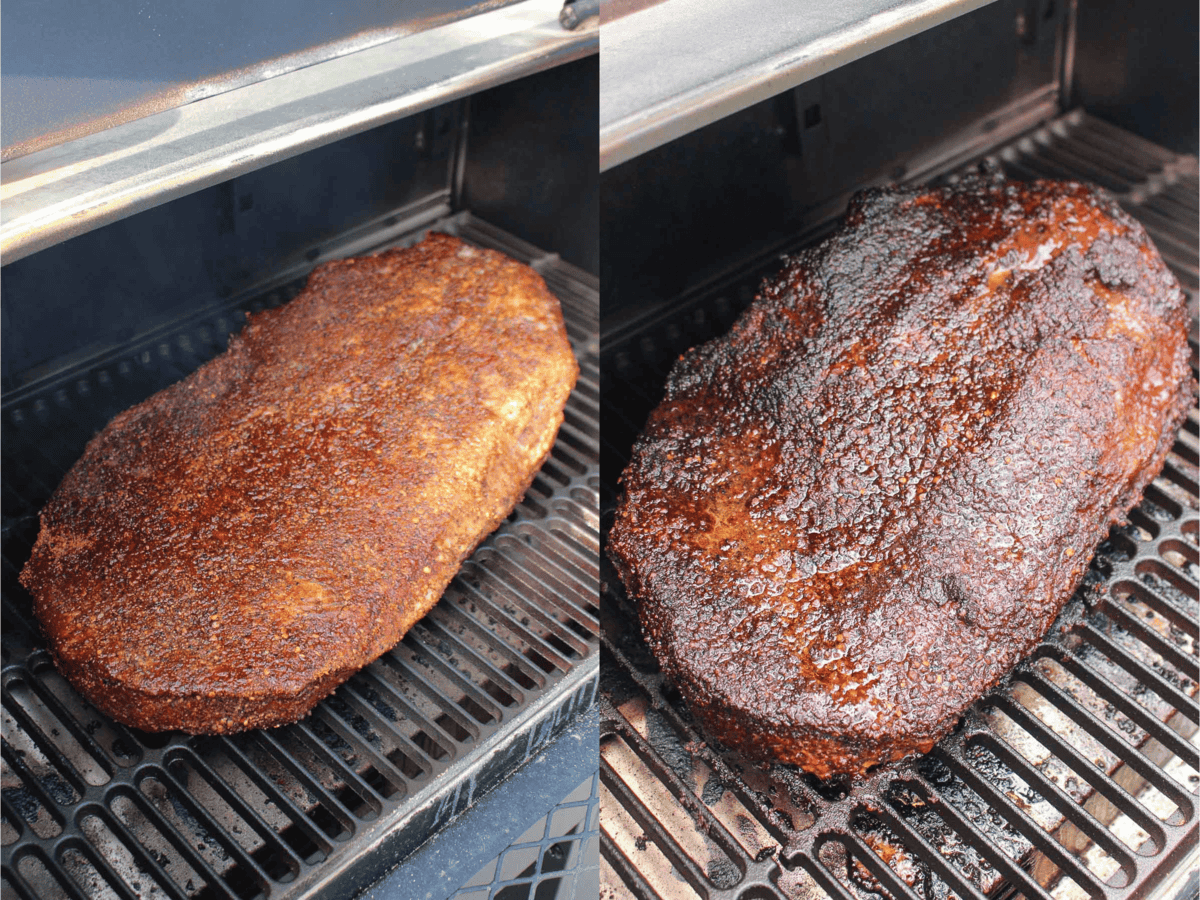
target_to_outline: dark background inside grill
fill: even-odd
[[[726,332],[785,253],[816,242],[834,226],[851,192],[872,185],[924,183],[953,176],[989,155],[1011,177],[1088,179],[1117,194],[1125,208],[1142,221],[1187,292],[1195,316],[1197,287],[1196,9],[1184,4],[1080,3],[1076,19],[1069,4],[1003,0],[738,113],[601,174],[602,536],[611,525],[622,468],[676,358],[691,346]],[[601,614],[606,652],[601,694],[602,781],[610,804],[628,814],[634,847],[603,835],[603,857],[626,889],[642,897],[673,883],[704,897],[806,896],[804,882],[835,896],[1045,896],[1042,886],[1063,872],[1097,896],[1144,896],[1196,841],[1195,786],[1181,794],[1178,816],[1156,850],[1102,884],[1061,853],[1048,864],[1041,826],[1013,823],[1012,774],[1024,765],[1017,757],[979,768],[978,748],[1003,745],[992,729],[991,709],[1013,709],[1009,692],[1030,679],[1049,692],[1031,662],[991,696],[929,758],[881,770],[861,781],[824,783],[785,767],[759,767],[708,742],[640,639],[635,607],[603,556]],[[1104,592],[1161,564],[1160,548],[1187,544],[1186,559],[1195,560],[1197,428],[1195,412],[1180,435],[1163,483],[1099,551],[1082,591],[1039,652],[1054,657],[1125,620]],[[1195,634],[1195,565],[1175,556],[1178,588],[1163,608],[1191,636]],[[1176,691],[1174,725],[1158,734],[1195,769],[1196,749],[1183,737],[1196,729],[1195,695]],[[622,759],[676,800],[666,816],[645,800],[647,788],[605,762],[606,740],[625,749]],[[732,795],[742,839],[760,829],[759,854],[748,851],[713,811]],[[1195,657],[1180,652],[1171,671],[1194,693]],[[901,848],[894,866],[910,864],[916,881],[907,881],[870,848]],[[1098,802],[1058,798],[1069,832],[1074,809]],[[972,771],[982,771],[1010,793],[963,781]],[[1143,666],[1141,691],[1166,690],[1156,673]],[[929,827],[921,807],[945,801],[939,825]],[[690,851],[677,841],[684,819],[699,836]],[[1067,697],[1068,716],[1087,718]]]

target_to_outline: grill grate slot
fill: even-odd
[[[345,838],[352,833],[354,826],[324,791],[284,749],[275,745],[265,734],[249,738],[241,736],[229,739],[224,749],[237,758],[245,770],[264,773],[273,784],[266,784],[260,777],[256,785],[270,794],[274,794],[277,805],[295,809],[294,821],[306,815],[312,824],[306,831],[317,845],[327,852],[332,846],[331,841]]]
[[[1101,660],[1109,661],[1124,674],[1136,680],[1140,686],[1154,692],[1168,708],[1177,709],[1195,725],[1197,710],[1195,698],[1184,691],[1181,686],[1187,683],[1180,679],[1177,686],[1153,668],[1147,667],[1129,655],[1095,628],[1084,628],[1077,633],[1099,652]],[[1063,651],[1060,661],[1068,668],[1073,665],[1083,670],[1097,665],[1097,656],[1090,656],[1086,661],[1080,658],[1080,651],[1073,652]]]
[[[734,887],[741,879],[741,873],[730,855],[731,840],[722,827],[720,831],[721,841],[713,841],[712,833],[701,830],[714,824],[712,818],[705,818],[699,826],[680,816],[674,822],[665,822],[658,816],[656,807],[647,803],[646,791],[665,792],[671,784],[671,772],[656,755],[638,746],[624,743],[622,757],[629,761],[622,776],[618,777],[614,769],[602,768],[601,777],[605,791],[617,803],[611,809],[625,813],[632,821],[633,825],[648,835],[669,828],[672,840],[656,841],[656,848],[672,867],[672,873],[697,890],[708,883],[719,890]],[[601,745],[601,757],[611,759],[618,754],[609,746]],[[608,801],[602,799],[602,810],[608,809]],[[606,817],[602,814],[602,829]],[[647,838],[641,839],[643,846]]]
[[[205,773],[205,777],[226,803],[235,808],[243,819],[253,822],[256,830],[266,843],[274,845],[280,853],[310,863],[319,859],[329,852],[331,845],[324,835],[310,824],[303,814],[281,795],[276,785],[268,784],[260,771],[251,765],[230,739],[198,739],[187,756],[193,767]]]
[[[523,667],[524,671],[538,683],[544,683],[545,676],[557,669],[566,670],[570,668],[568,657],[575,652],[569,643],[570,635],[554,618],[550,612],[525,601],[524,597],[510,585],[496,575],[495,571],[479,564],[478,569],[482,574],[478,581],[463,580],[471,587],[472,596],[486,600],[488,613],[487,624],[490,628],[502,629],[513,635],[518,646],[524,645],[523,656],[535,666],[531,669]]]
[[[117,797],[136,798],[135,807],[148,821],[153,832],[166,838],[185,861],[207,884],[218,890],[229,890],[241,886],[244,897],[248,877],[244,869],[247,862],[239,851],[231,850],[234,841],[214,831],[215,823],[183,793],[172,794],[172,781],[161,769],[154,767],[143,772],[138,781],[139,794],[117,793]]]
[[[64,792],[69,803],[79,795],[53,789],[47,790],[44,784],[47,778],[55,779],[54,786],[63,783],[53,771],[45,757],[33,750],[5,746],[3,754],[4,794],[6,816],[16,832],[18,823],[23,823],[20,832],[27,827],[39,838],[51,838],[61,834],[64,822],[55,802]],[[5,725],[12,721],[5,715]]]
[[[1003,757],[1010,766],[1017,765],[1022,775],[1013,774],[1013,779],[1022,778],[1025,787],[1016,791],[1033,793],[1054,809],[1048,813],[1055,827],[1068,818],[1111,858],[1127,869],[1130,863],[1129,850],[1138,851],[1148,839],[1158,837],[1148,854],[1159,852],[1162,846],[1162,833],[1143,807],[1112,779],[1106,778],[1103,773],[1114,766],[1106,764],[1094,770],[1087,759],[1059,735],[1040,717],[1032,714],[1021,704],[995,700],[1007,718],[1007,730],[1020,736],[1021,755],[1026,765],[1008,762],[1017,759],[1007,748]],[[1122,839],[1127,846],[1121,846],[1105,828],[1105,823],[1088,814],[1088,800],[1101,796],[1133,818],[1143,830]],[[996,745],[981,739],[969,749],[980,754],[997,754]],[[1085,814],[1077,817],[1074,811],[1076,806],[1083,806]],[[1097,873],[1106,878],[1113,873],[1106,871]]]
[[[1014,860],[1020,852],[1013,848],[1025,849],[1026,844],[1013,833],[1004,833],[994,825],[986,839],[964,816],[960,822],[950,821],[932,810],[941,808],[934,799],[939,795],[922,782],[912,781],[889,790],[888,804],[879,808],[878,814],[903,838],[886,848],[898,858],[909,857],[904,848],[913,846],[918,862],[935,871],[942,881],[951,885],[957,893],[978,895],[984,885],[989,891],[1004,876],[1025,886],[1030,897],[1040,895]],[[923,894],[939,893],[928,884]],[[988,844],[999,844],[991,854],[987,852]],[[956,810],[964,805],[963,800],[953,804]],[[948,848],[946,835],[953,835]],[[977,794],[970,797],[977,801]]]
[[[686,886],[685,896],[870,900],[885,897],[1069,900],[1145,896],[1181,860],[1197,834],[1198,639],[1200,557],[1197,491],[1200,430],[1195,411],[1184,425],[1162,474],[1145,492],[1145,502],[1100,546],[1083,585],[1038,650],[968,713],[960,727],[925,758],[874,771],[860,779],[826,783],[784,766],[760,766],[707,741],[641,641],[635,613],[610,563],[603,559],[601,607],[606,656],[602,725],[602,876],[614,890],[644,897]],[[1197,287],[1196,159],[1180,157],[1076,111],[993,153],[1010,177],[1090,178],[1115,190],[1123,207],[1145,222],[1194,304]],[[685,349],[728,330],[764,275],[778,267],[774,258],[736,267],[726,280],[673,299],[605,337],[601,384],[604,405],[602,521],[611,524],[620,473],[672,363]],[[731,867],[708,871],[705,840],[713,843]]]
[[[1014,756],[994,754],[991,759],[999,759],[1001,765],[989,764],[985,774],[980,774],[978,764],[991,762],[987,757],[977,753],[972,764],[947,755],[944,759],[955,775],[1005,821],[1006,825],[1012,828],[1060,869],[1066,872],[1075,885],[1086,890],[1091,897],[1101,894],[1102,888],[1085,864],[1053,838],[1048,828],[1024,808],[1024,803],[1014,802],[1007,790],[1002,791],[993,784],[998,779],[1003,779],[1013,766],[1023,771],[1027,769]],[[990,749],[999,749],[1001,745],[994,743]]]
[[[113,416],[223,351],[249,311],[274,307],[296,295],[304,281],[297,279],[174,324],[169,329],[7,392],[0,411],[6,427],[3,449],[3,875],[5,896],[225,898],[308,896],[373,879],[552,739],[576,713],[594,701],[598,670],[599,437],[598,290],[595,278],[465,213],[430,221],[401,212],[417,229],[400,238],[381,230],[379,247],[413,243],[431,226],[507,252],[534,265],[560,298],[581,373],[548,465],[505,525],[481,545],[434,609],[398,646],[348,681],[305,720],[292,726],[223,737],[139,733],[113,722],[82,700],[54,669],[31,615],[30,599],[16,580],[37,535],[37,512],[95,431]]]
[[[927,818],[929,822],[924,828],[936,841],[942,841],[948,831],[960,845],[974,850],[983,862],[979,869],[981,880],[994,873],[994,878],[988,878],[989,892],[994,895],[1006,885],[1014,885],[1029,898],[1046,898],[1048,894],[1019,861],[1027,857],[1031,846],[1021,833],[1005,822],[999,812],[990,808],[982,798],[954,776],[944,762],[934,757],[929,760],[939,768],[937,779],[940,790],[923,781],[906,782],[903,789],[914,799],[922,812],[915,816],[909,799],[892,796],[889,804],[902,820]],[[945,867],[951,865],[942,847],[927,840],[927,846],[943,861],[938,865]]]
[[[206,876],[200,873],[209,871],[202,865],[196,866],[194,855],[180,852],[181,839],[173,833],[169,839],[155,825],[136,801],[122,792],[111,799],[110,808],[121,832],[128,835],[125,845],[129,856],[126,869],[131,865],[152,876],[156,887],[168,896],[177,897],[180,891],[195,891],[198,885],[206,884]]]
[[[890,896],[907,900],[919,900],[911,884],[881,859],[874,849],[857,831],[865,831],[872,824],[865,815],[857,815],[852,823],[853,831],[825,843],[817,849],[818,857],[827,860],[844,854],[847,876],[854,882],[872,893],[886,892]],[[982,896],[971,882],[961,878],[955,878],[956,886],[963,896],[982,900]],[[836,847],[841,850],[841,854],[827,852]],[[877,825],[871,831],[879,831]]]

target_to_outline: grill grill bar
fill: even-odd
[[[183,376],[222,350],[245,312],[275,307],[297,294],[304,280],[295,278],[186,320],[137,343],[106,351],[82,365],[9,392],[0,407],[5,422],[3,502],[3,879],[6,896],[172,898],[347,896],[366,885],[534,754],[595,700],[599,663],[597,591],[599,538],[598,286],[595,278],[465,212],[447,217],[445,208],[419,204],[388,218],[412,224],[402,235],[381,219],[376,242],[360,230],[347,238],[358,253],[414,242],[432,227],[508,253],[538,269],[558,296],[582,372],[552,454],[517,509],[466,563],[437,606],[395,648],[347,682],[303,721],[277,729],[219,737],[140,733],[109,720],[83,701],[58,674],[42,645],[17,576],[37,536],[37,512],[89,439],[112,415]]]
[[[982,900],[983,896],[975,884],[954,868],[922,834],[906,822],[889,807],[883,806],[874,812],[907,844],[914,847],[922,859],[959,895],[977,900]],[[1040,886],[1026,878],[1020,867],[1011,865],[1003,855],[994,855],[988,859],[993,866],[1019,882],[1030,898],[1042,896]],[[972,833],[973,829],[965,819],[959,826],[966,825]]]
[[[602,607],[607,677],[601,709],[601,777],[613,809],[603,827],[602,855],[620,889],[645,898],[683,882],[699,897],[832,897],[844,900],[974,898],[1144,898],[1166,877],[1196,839],[1200,756],[1197,752],[1198,578],[1197,414],[1193,412],[1143,503],[1100,547],[1082,587],[1038,650],[968,713],[960,727],[924,758],[870,773],[860,779],[824,782],[785,766],[759,766],[706,740],[640,640],[634,610],[610,564],[604,561]],[[1011,177],[1084,178],[1107,186],[1130,213],[1143,220],[1195,305],[1197,286],[1197,160],[1172,153],[1075,111],[991,153]],[[737,264],[727,276],[620,327],[604,345],[603,519],[610,523],[618,488],[615,480],[675,358],[688,347],[728,330],[775,258]],[[958,178],[956,171],[926,173],[937,180]]]

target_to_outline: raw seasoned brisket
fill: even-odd
[[[854,198],[843,226],[827,241],[790,259],[726,336],[693,349],[678,361],[633,453],[607,547],[629,592],[637,599],[647,642],[709,735],[748,754],[794,763],[824,778],[926,751],[1044,635],[1079,582],[1093,550],[1157,474],[1193,397],[1184,295],[1138,224],[1098,189],[1073,183],[1013,183],[974,176],[955,186],[928,190],[871,190]]]
[[[116,417],[89,445],[42,512],[40,534],[22,577],[58,668],[86,698],[119,721],[144,729],[220,733],[295,721],[351,674],[393,646],[436,602],[463,560],[518,502],[553,444],[577,371],[558,303],[535,272],[499,254],[435,233],[414,248],[322,265],[291,304],[253,316],[227,351],[187,378]]]

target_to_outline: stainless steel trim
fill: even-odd
[[[0,260],[6,263],[147,208],[363,130],[555,65],[598,52],[599,32],[595,25],[568,32],[558,21],[562,0],[528,0],[401,38],[125,124],[13,160],[0,166]]]
[[[991,0],[850,0],[840,3],[771,4],[758,0],[667,0],[603,24],[600,112],[600,166],[601,172],[709,123],[941,23],[987,4]]]
[[[1196,896],[1196,879],[1197,871],[1200,867],[1200,848],[1193,848],[1185,860],[1178,865],[1173,875],[1148,896],[1148,900],[1187,900]]]

